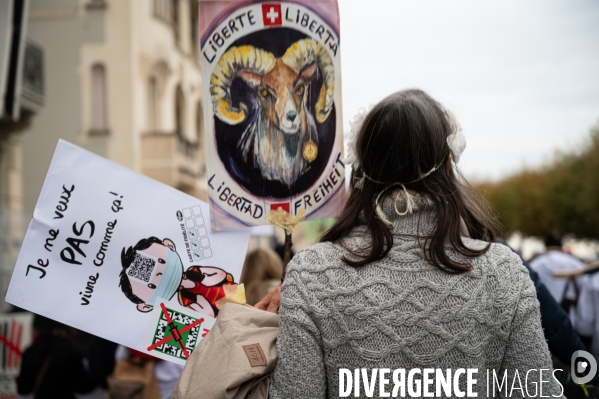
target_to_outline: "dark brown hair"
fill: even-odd
[[[271,249],[263,248],[259,248],[247,254],[243,267],[240,282],[244,284],[246,293],[247,303],[253,305],[263,298],[269,291],[264,292],[264,288],[269,286],[269,283],[273,280],[281,280],[283,272],[283,263],[279,255]]]
[[[326,232],[320,241],[341,242],[355,226],[366,225],[372,239],[368,247],[355,250],[346,249],[354,259],[342,258],[345,263],[352,266],[360,266],[385,257],[393,245],[393,235],[389,228],[376,214],[374,201],[377,195],[393,183],[403,183],[408,190],[412,190],[432,200],[437,214],[436,223],[431,234],[421,241],[426,259],[435,266],[447,272],[456,273],[471,270],[469,262],[456,260],[449,257],[445,248],[447,242],[460,254],[468,258],[474,258],[486,253],[495,237],[498,224],[495,217],[490,217],[489,207],[479,194],[474,191],[451,165],[451,157],[446,138],[458,128],[455,120],[439,103],[421,90],[404,90],[391,95],[375,106],[366,116],[356,137],[354,150],[361,167],[352,172],[352,185],[366,174],[373,180],[365,179],[361,188],[352,187],[348,200],[341,215],[334,225]],[[489,242],[483,249],[467,248],[462,241],[460,225],[461,220],[465,222],[470,237]],[[417,180],[441,162],[445,162],[435,171],[423,179]],[[387,196],[393,190],[388,190],[382,197]]]

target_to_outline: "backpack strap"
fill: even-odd
[[[36,398],[39,392],[42,383],[49,368],[49,366],[51,362],[51,355],[49,354],[45,359],[40,370],[37,375],[36,378],[34,385],[33,394],[34,392],[34,398]]]

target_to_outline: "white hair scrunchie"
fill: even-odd
[[[466,147],[466,139],[464,134],[463,134],[461,125],[452,113],[448,111],[445,111],[446,117],[450,125],[450,128],[452,132],[447,138],[446,141],[450,150],[452,161],[457,164],[460,158]]]
[[[447,138],[447,143],[449,147],[451,153],[451,157],[454,162],[458,163],[460,158],[466,147],[466,139],[460,127],[458,130],[451,134]]]
[[[360,163],[355,152],[356,144],[357,137],[363,123],[367,115],[372,109],[375,105],[370,105],[367,109],[363,108],[360,108],[350,123],[350,132],[348,142],[346,158],[342,161],[347,165],[351,165],[354,170],[356,170],[360,167]]]

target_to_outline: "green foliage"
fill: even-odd
[[[527,235],[545,235],[550,232],[562,234],[572,233],[580,237],[599,238],[599,125],[591,130],[591,135],[580,153],[558,155],[552,164],[536,170],[525,170],[495,183],[484,183],[475,185],[500,215],[500,221],[509,232],[518,230]]]

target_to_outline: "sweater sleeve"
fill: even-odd
[[[320,332],[310,315],[307,304],[301,293],[303,288],[298,272],[290,268],[288,272],[281,290],[281,305],[279,310],[280,322],[280,329],[277,341],[278,360],[275,368],[271,375],[271,383],[269,393],[269,399],[301,398],[312,399],[326,398],[326,373]]]
[[[539,304],[533,283],[527,271],[523,266],[521,261],[517,258],[511,266],[516,269],[513,282],[520,287],[520,295],[511,325],[509,338],[502,362],[501,373],[498,380],[507,374],[507,397],[528,397],[539,396],[563,397],[563,388],[553,376],[553,370],[551,357],[541,324]],[[505,386],[502,390],[502,396],[506,394]]]

